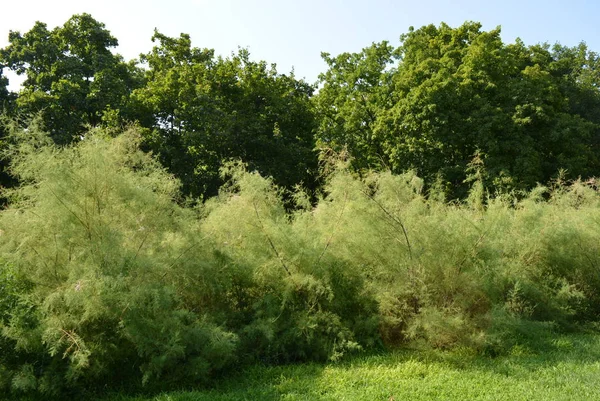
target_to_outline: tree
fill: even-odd
[[[213,50],[192,47],[189,35],[183,34],[178,38],[170,38],[156,31],[152,40],[158,43],[150,53],[143,55],[141,59],[147,66],[146,85],[134,91],[132,98],[139,108],[153,117],[146,125],[153,133],[147,137],[147,145],[159,155],[162,162],[182,181],[184,194],[196,197],[215,195],[222,182],[218,172],[224,161],[232,158],[244,160],[251,169],[273,177],[277,184],[288,188],[300,183],[310,184],[313,179],[312,174],[316,166],[313,137],[315,121],[310,100],[313,88],[292,76],[278,74],[274,65],[269,67],[265,62],[252,62],[246,50],[242,50],[228,58],[215,57]]]
[[[329,67],[328,71],[318,77],[323,85],[315,99],[315,106],[319,114],[320,124],[317,137],[321,147],[330,147],[337,151],[347,148],[354,158],[353,164],[357,169],[381,168],[387,165],[381,139],[374,134],[374,128],[381,112],[390,107],[393,91],[391,80],[394,71],[389,68],[394,60],[393,52],[394,48],[385,42],[375,43],[358,53],[344,53],[332,58],[328,53],[321,53]]]
[[[526,47],[520,40],[512,45],[504,45],[500,38],[500,28],[483,33],[479,23],[467,23],[455,30],[443,24],[438,28],[430,25],[402,36],[403,43],[398,51],[402,61],[395,79],[399,100],[389,111],[384,123],[380,128],[386,135],[391,162],[395,169],[416,168],[425,178],[440,173],[457,188],[464,181],[468,164],[476,153],[482,154],[492,187],[530,188],[540,182],[546,182],[561,169],[568,169],[572,177],[594,175],[598,165],[597,150],[593,149],[591,139],[598,122],[587,120],[571,110],[565,85],[560,84],[565,80],[565,73],[558,72],[554,65],[560,60],[544,45]]]
[[[583,45],[573,48],[543,45],[527,46],[521,41],[506,46],[500,38],[500,28],[485,33],[478,23],[468,22],[457,28],[429,25],[401,36],[401,45],[392,56],[399,61],[394,69],[380,67],[379,87],[354,85],[337,80],[339,65],[330,65],[330,71],[323,75],[326,90],[317,97],[321,110],[326,109],[331,113],[321,123],[320,137],[325,145],[346,145],[355,159],[362,160],[379,159],[396,173],[411,169],[430,182],[440,176],[452,189],[452,197],[464,197],[468,189],[467,180],[469,166],[474,157],[480,157],[486,172],[486,184],[491,190],[525,189],[548,181],[563,168],[571,178],[597,176],[600,165],[598,144],[600,121],[598,117],[599,95],[598,56]],[[349,118],[360,114],[353,110],[366,110],[364,99],[373,99],[373,91],[385,94],[385,102],[371,103],[370,113],[375,119]],[[340,60],[347,60],[344,71],[360,70],[366,51],[362,55],[340,56]],[[356,147],[357,143],[373,143],[373,137],[377,146]],[[331,93],[347,93],[342,97],[331,96]],[[348,129],[348,121],[356,121],[353,128]],[[347,132],[357,133],[348,137]]]
[[[0,142],[0,146],[3,148],[5,144],[5,140],[7,133],[6,120],[7,116],[11,116],[13,112],[15,100],[15,94],[8,90],[9,79],[3,75],[3,67],[0,63]],[[15,184],[15,180],[7,171],[8,162],[3,157],[0,161],[0,188],[10,187]],[[3,204],[5,200],[0,197],[0,204]]]
[[[1,227],[11,234],[0,239],[0,279],[0,323],[3,329],[0,334],[0,369],[3,375],[0,386],[5,395],[8,385],[17,392],[31,390],[54,395],[63,389],[92,388],[111,383],[160,382],[163,386],[171,380],[201,380],[231,361],[236,347],[236,335],[222,327],[223,322],[211,303],[221,302],[214,296],[229,279],[223,262],[199,240],[196,214],[173,203],[179,184],[155,159],[139,150],[140,136],[134,128],[112,139],[101,129],[92,130],[79,143],[59,147],[32,126],[25,131],[17,131],[11,139],[12,172],[20,178],[22,186],[12,190],[11,205],[0,214]],[[190,292],[207,302],[190,301]]]
[[[37,21],[32,29],[24,34],[12,30],[9,35],[9,45],[0,52],[2,62],[19,75],[26,75],[23,88],[18,95],[17,105],[21,113],[41,113],[44,123],[56,142],[63,144],[78,138],[86,125],[95,126],[101,124],[105,112],[111,110],[126,114],[127,98],[132,89],[140,84],[140,76],[134,64],[124,62],[121,56],[112,53],[111,49],[117,46],[118,42],[103,25],[88,14],[74,15],[61,27],[49,30],[46,24]]]
[[[0,109],[5,110],[8,106],[9,97],[8,84],[9,83],[8,78],[3,75],[3,67],[4,66],[0,65]]]

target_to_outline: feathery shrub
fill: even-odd
[[[200,382],[236,364],[258,361],[277,363],[310,360],[333,360],[360,349],[399,346],[413,341],[441,348],[465,346],[494,355],[579,323],[597,322],[600,314],[600,197],[595,181],[539,187],[520,200],[509,196],[486,197],[481,181],[476,179],[467,202],[449,204],[434,188],[423,194],[423,181],[413,174],[374,173],[358,178],[342,165],[335,167],[324,179],[323,195],[312,205],[300,190],[295,196],[298,205],[293,211],[271,180],[246,170],[242,163],[230,163],[222,173],[231,179],[218,196],[197,207],[184,207],[177,197],[178,182],[164,170],[152,156],[139,151],[140,137],[133,128],[113,139],[98,129],[90,132],[76,145],[59,149],[34,128],[13,135],[12,170],[21,180],[21,186],[7,193],[12,204],[0,213],[0,388],[18,392],[35,391],[53,395],[68,389],[96,388],[106,385],[141,383],[151,386]]]

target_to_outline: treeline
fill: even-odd
[[[376,43],[358,53],[346,53],[336,56],[322,54],[329,67],[315,85],[277,71],[274,65],[253,61],[245,49],[226,57],[216,57],[213,50],[193,47],[189,35],[172,38],[155,31],[152,39],[156,46],[138,60],[126,61],[112,50],[119,44],[103,24],[84,13],[51,30],[39,21],[28,33],[10,32],[8,46],[0,51],[0,65],[26,77],[18,94],[6,91],[7,80],[0,75],[0,101],[8,114],[21,120],[38,114],[55,143],[63,145],[78,141],[89,127],[108,127],[118,132],[129,123],[143,128],[143,149],[153,152],[182,183],[182,196],[205,199],[216,194],[223,181],[218,173],[225,160],[239,159],[283,188],[292,189],[296,184],[313,191],[319,187],[318,159],[332,151],[350,156],[354,171],[389,170],[396,174],[411,170],[430,182],[440,182],[450,198],[465,198],[473,160],[483,165],[485,186],[491,193],[530,189],[561,174],[567,178],[598,176],[600,165],[600,82],[598,55],[582,44],[575,47],[502,43],[499,29],[485,32],[478,23],[467,23],[457,28],[429,25],[402,35],[398,48],[386,42]]]
[[[184,34],[175,39],[155,32],[152,39],[156,46],[139,60],[128,62],[110,51],[119,44],[103,24],[84,14],[72,17],[64,26],[50,30],[40,21],[27,33],[10,32],[10,45],[1,51],[0,63],[26,78],[19,93],[5,103],[14,116],[21,118],[40,114],[44,128],[55,142],[62,145],[79,141],[88,128],[102,126],[118,130],[125,125],[134,123],[144,128],[144,147],[158,156],[163,164],[183,182],[182,195],[196,197],[215,196],[220,185],[219,169],[223,161],[233,158],[244,160],[254,169],[274,178],[278,185],[290,188],[299,183],[314,187],[317,162],[313,136],[317,124],[310,99],[315,88],[291,75],[278,74],[274,66],[250,60],[248,52],[244,49],[226,58],[216,57],[213,50],[192,47],[189,36]]]

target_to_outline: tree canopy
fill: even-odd
[[[0,66],[0,106],[4,109],[6,108],[8,104],[7,103],[9,99],[9,92],[7,87],[9,82],[7,76],[6,78],[3,74],[3,69],[1,65]]]
[[[132,89],[140,84],[139,75],[134,64],[124,62],[122,57],[111,52],[119,43],[110,33],[103,24],[97,21],[89,14],[74,15],[62,26],[49,30],[45,23],[37,22],[32,29],[23,34],[12,30],[9,35],[9,45],[1,51],[2,62],[18,74],[27,76],[17,99],[17,107],[21,113],[41,113],[46,128],[57,143],[66,144],[77,138],[84,131],[86,126],[96,126],[101,123],[104,113],[109,110],[119,110],[123,108]]]
[[[219,169],[228,159],[240,159],[247,163],[250,169],[272,177],[278,185],[289,188],[301,183],[311,185],[316,165],[316,154],[313,150],[313,131],[316,124],[310,100],[313,87],[291,75],[278,74],[275,65],[251,61],[248,51],[243,49],[227,58],[215,57],[213,50],[192,47],[190,37],[184,34],[177,38],[170,38],[156,31],[152,39],[158,44],[147,54],[142,55],[141,60],[146,67],[146,85],[134,91],[131,99],[152,118],[145,122],[152,131],[148,143],[173,173],[182,180],[185,194],[200,195],[214,195],[222,182],[219,176]]]
[[[467,23],[457,28],[429,25],[402,35],[402,45],[393,51],[386,43],[376,44],[356,54],[344,54],[335,59],[325,56],[330,68],[321,78],[323,89],[316,98],[323,115],[318,139],[326,146],[345,146],[355,159],[358,169],[385,166],[397,173],[412,168],[425,177],[441,176],[457,194],[465,193],[468,166],[477,155],[484,163],[490,188],[524,189],[548,181],[564,168],[570,177],[597,175],[600,165],[598,142],[600,135],[598,76],[598,55],[582,44],[574,48],[547,44],[527,46],[521,41],[507,45],[502,42],[499,28],[485,33],[479,23]]]
[[[321,54],[329,67],[319,78],[318,88],[290,74],[279,73],[274,64],[252,60],[247,49],[240,49],[227,57],[216,56],[214,50],[193,46],[190,36],[169,37],[156,30],[152,37],[155,47],[129,63],[113,51],[119,42],[103,25],[88,14],[75,15],[62,26],[50,29],[40,21],[27,33],[10,32],[8,46],[0,51],[0,64],[27,78],[18,94],[12,96],[6,89],[6,79],[0,75],[0,100],[19,116],[38,114],[57,145],[79,140],[86,127],[103,126],[117,127],[133,123],[145,128],[144,143],[182,183],[181,195],[204,199],[216,194],[224,181],[218,172],[227,160],[240,159],[252,170],[273,178],[276,184],[288,189],[300,184],[313,190],[317,188],[318,158],[326,159],[331,151],[346,153],[356,171],[363,173],[371,169],[401,173],[411,169],[429,181],[443,184],[452,198],[465,198],[476,165],[490,191],[525,190],[560,176],[570,178],[597,176],[600,168],[600,89],[599,56],[583,43],[574,47],[544,44],[526,45],[520,40],[508,45],[502,41],[500,28],[484,32],[479,23],[468,22],[456,28],[444,24],[424,26],[401,35],[397,48],[388,42],[374,43],[357,53]]]

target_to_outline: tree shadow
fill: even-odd
[[[427,383],[435,382],[436,369],[432,366],[442,366],[446,372],[451,371],[459,377],[467,378],[473,375],[481,375],[509,379],[510,383],[531,381],[537,373],[561,365],[570,364],[581,366],[597,364],[600,359],[600,335],[596,334],[579,334],[557,335],[539,339],[533,345],[522,344],[514,346],[508,354],[497,356],[484,356],[471,350],[464,349],[444,350],[405,348],[387,352],[365,353],[346,358],[341,361],[324,364],[312,363],[276,366],[257,365],[245,368],[240,366],[237,371],[230,371],[207,387],[170,392],[152,396],[129,397],[122,395],[105,400],[108,401],[211,401],[256,400],[272,401],[285,399],[302,400],[332,399],[333,395],[345,391],[360,395],[360,386],[366,393],[381,384],[372,383],[371,371],[395,372],[397,380]],[[379,398],[388,400],[393,391],[393,386],[372,390],[387,395],[377,393]],[[345,376],[345,388],[331,382],[334,376]]]

